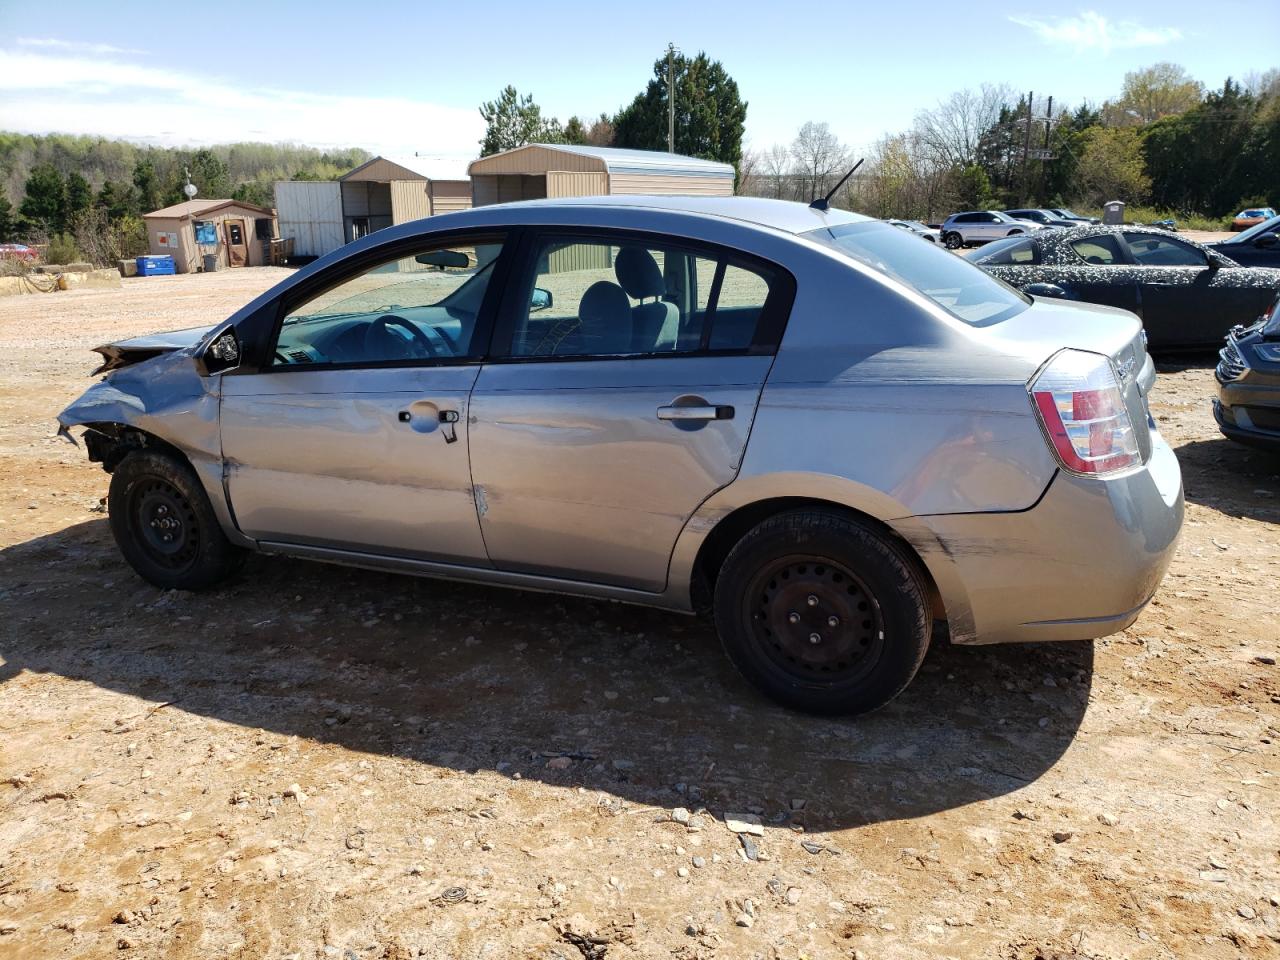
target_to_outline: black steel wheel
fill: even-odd
[[[200,536],[197,516],[190,502],[174,484],[158,477],[149,477],[129,489],[126,520],[131,535],[152,561],[177,573],[187,571],[198,557]]]
[[[201,484],[188,464],[166,452],[142,450],[128,454],[114,469],[108,503],[112,533],[124,557],[143,578],[164,589],[203,589],[227,579],[241,564],[245,552],[231,544],[222,530]]]
[[[826,714],[857,714],[878,708],[898,694],[911,681],[928,647],[931,625],[925,591],[917,562],[892,537],[850,516],[818,509],[778,514],[749,531],[728,555],[716,580],[714,602],[716,625],[727,654],[747,679],[772,698],[795,709]]]

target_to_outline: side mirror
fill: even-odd
[[[1265,233],[1260,235],[1254,239],[1254,246],[1263,249],[1275,248],[1280,241],[1280,234],[1274,232],[1272,233]]]
[[[1036,282],[1025,285],[1021,288],[1023,292],[1033,296],[1060,299],[1071,299],[1066,289],[1056,284],[1044,282]]]
[[[205,349],[200,358],[201,373],[207,376],[227,371],[239,366],[241,359],[241,347],[235,329],[230,327],[214,339]]]
[[[530,304],[530,311],[535,312],[547,309],[553,306],[554,301],[552,293],[545,288],[535,287],[532,292]]]

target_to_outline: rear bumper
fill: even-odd
[[[1180,467],[1173,452],[1158,433],[1153,433],[1152,455],[1143,469],[1105,481],[1076,477],[1059,471],[1038,503],[1024,512],[916,517],[898,527],[918,549],[938,585],[953,642],[979,644],[1098,638],[1120,631],[1135,621],[1158,587],[1174,554],[1184,512]]]

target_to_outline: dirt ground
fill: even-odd
[[[1280,670],[1276,580],[1280,572],[1280,460],[1223,440],[1212,425],[1210,359],[1162,369],[1152,406],[1183,464],[1189,512],[1178,555],[1159,595],[1133,628],[1101,642],[984,649],[934,647],[914,685],[888,709],[856,722],[799,717],[764,702],[732,672],[706,622],[625,606],[442,583],[258,557],[235,586],[205,595],[165,594],[140,581],[116,554],[100,504],[109,478],[54,434],[54,415],[88,385],[92,344],[219,319],[285,274],[269,268],[197,276],[127,280],[123,289],[0,299],[0,730],[0,956],[212,958],[783,958],[1223,958],[1280,956]],[[757,813],[765,823],[751,861],[724,814]]]

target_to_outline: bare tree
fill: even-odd
[[[752,196],[760,196],[762,186],[762,158],[760,152],[745,146],[738,167],[738,179],[736,191],[739,195]]]
[[[833,177],[840,175],[847,164],[848,151],[831,131],[827,122],[808,121],[801,126],[791,148],[791,153],[796,165],[795,173],[802,200],[825,195]]]
[[[793,199],[790,180],[793,172],[793,162],[790,151],[785,145],[775,144],[761,156],[762,180],[762,194],[777,199]]]
[[[969,166],[977,161],[979,144],[984,133],[998,122],[1002,107],[1012,100],[1012,92],[1007,85],[992,86],[984,84],[978,91],[966,90],[956,92],[932,109],[921,111],[915,118],[913,133],[922,150],[937,164],[949,168]]]

